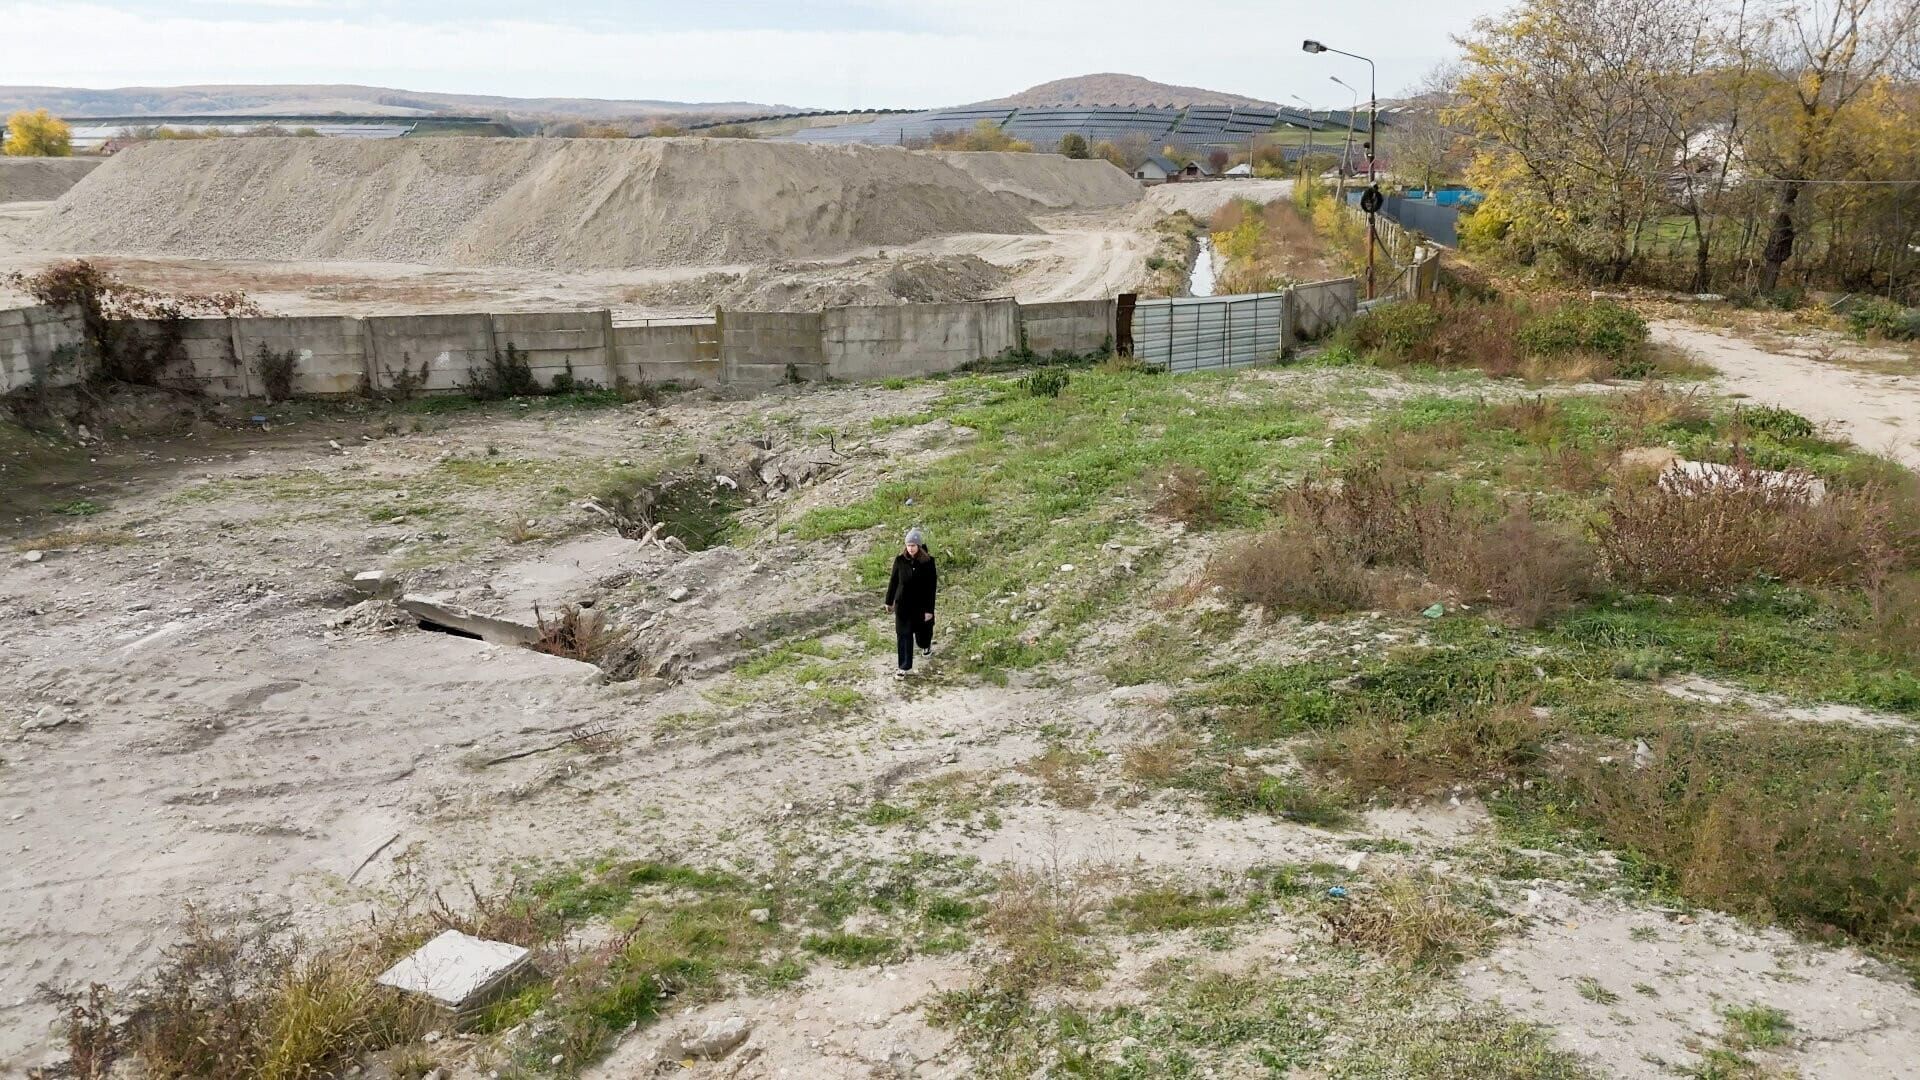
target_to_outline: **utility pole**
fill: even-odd
[[[1313,155],[1315,134],[1317,125],[1312,115],[1312,105],[1298,95],[1289,95],[1295,100],[1307,107],[1306,119],[1308,120],[1308,138],[1307,147],[1300,164],[1301,183],[1309,182],[1307,174],[1307,165]]]
[[[1365,146],[1367,154],[1368,188],[1362,196],[1361,207],[1367,214],[1368,229],[1367,293],[1370,300],[1375,298],[1375,249],[1378,239],[1376,215],[1384,200],[1376,182],[1377,100],[1377,70],[1373,59],[1329,47],[1310,38],[1302,43],[1303,51],[1312,54],[1331,52],[1368,63],[1370,71],[1369,90],[1369,131]]]

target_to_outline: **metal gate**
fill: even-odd
[[[1133,355],[1140,361],[1177,373],[1216,369],[1270,362],[1279,358],[1286,343],[1286,294],[1276,292],[1222,296],[1140,300],[1133,311]]]

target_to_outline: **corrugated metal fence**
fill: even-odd
[[[1225,368],[1269,362],[1279,358],[1287,343],[1287,294],[1278,292],[1223,296],[1140,300],[1134,307],[1132,326],[1133,354],[1138,360],[1178,373]]]

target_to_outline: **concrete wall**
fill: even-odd
[[[377,386],[386,387],[403,371],[426,375],[421,388],[427,392],[454,391],[470,381],[469,369],[486,366],[495,348],[492,318],[485,314],[455,314],[372,317],[363,319],[367,360]]]
[[[615,363],[611,350],[611,317],[607,311],[578,312],[497,314],[490,316],[493,346],[504,352],[510,345],[526,353],[528,364],[540,385],[547,386],[570,368],[575,379],[610,388],[616,383]]]
[[[724,383],[719,327],[713,322],[685,322],[616,327],[612,330],[616,369],[630,381],[717,389]]]
[[[264,393],[257,365],[262,347],[276,353],[295,352],[293,388],[295,393],[305,395],[331,395],[355,393],[366,373],[365,331],[360,318],[334,316],[234,319],[229,324],[235,350],[245,366],[244,376],[248,394]]]
[[[1357,309],[1358,297],[1357,281],[1351,277],[1294,286],[1288,290],[1289,327],[1291,342],[1316,340],[1353,317]]]
[[[807,382],[818,381],[829,373],[823,350],[823,312],[718,312],[722,383],[730,387],[757,389],[776,385],[793,377]]]
[[[828,376],[846,380],[865,380],[946,372],[975,360],[998,355],[1019,346],[1019,306],[1010,300],[965,303],[848,307],[822,311],[822,344]]]
[[[364,384],[390,389],[404,368],[417,379],[424,370],[426,392],[456,392],[471,380],[470,372],[510,345],[524,353],[537,381],[546,386],[571,367],[574,379],[607,387],[642,381],[711,388],[762,389],[786,381],[791,373],[808,382],[831,378],[853,381],[940,373],[1026,345],[1035,354],[1094,352],[1114,338],[1115,300],[1021,305],[1000,301],[836,308],[821,312],[721,312],[712,323],[692,320],[615,327],[608,311],[355,317],[335,316],[188,320],[182,331],[186,364],[168,374],[173,381],[223,398],[263,395],[258,360],[260,349],[296,353],[294,392],[306,395],[348,395]],[[82,342],[78,318],[38,307],[0,312],[0,394],[28,385],[60,347]],[[1356,284],[1349,279],[1297,287],[1293,331],[1301,338],[1314,337],[1353,315]],[[78,363],[52,376],[55,384],[78,381]]]
[[[77,358],[63,370],[49,372],[56,351],[67,345],[77,350],[84,340],[79,319],[44,307],[0,310],[0,394],[30,386],[37,377],[46,377],[51,385],[62,385],[76,381],[79,375]]]
[[[1113,345],[1117,301],[1109,299],[1018,305],[1021,331],[1030,352],[1043,356],[1062,351],[1077,354],[1088,354]]]

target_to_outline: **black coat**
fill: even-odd
[[[901,619],[933,612],[935,608],[938,580],[936,562],[931,554],[925,553],[917,560],[909,557],[903,552],[895,557],[885,602],[893,607],[897,618]]]

